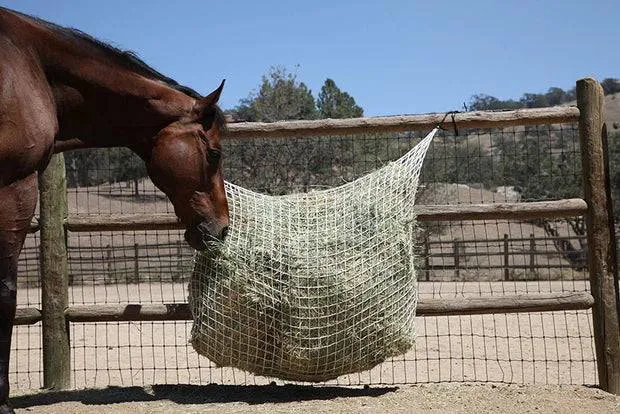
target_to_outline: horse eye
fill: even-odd
[[[221,157],[221,152],[217,150],[211,149],[210,148],[207,152],[207,160],[209,164],[209,165],[214,166],[218,164]]]

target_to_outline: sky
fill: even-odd
[[[272,66],[279,65],[294,73],[317,95],[326,78],[332,78],[340,88],[352,95],[368,116],[426,113],[459,110],[474,94],[483,93],[502,99],[519,98],[524,92],[543,93],[550,87],[571,88],[577,79],[591,75],[599,80],[610,77],[620,79],[620,29],[617,0],[579,1],[575,0],[467,1],[363,1],[313,1],[105,0],[0,0],[1,5],[65,26],[77,28],[117,47],[134,51],[147,63],[168,76],[205,95],[226,79],[226,86],[220,102],[222,109],[232,108],[259,86],[262,77]]]

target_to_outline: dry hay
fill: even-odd
[[[390,357],[405,353],[414,344],[415,332],[414,319],[417,300],[417,284],[414,255],[416,222],[413,207],[422,162],[434,131],[401,159],[346,185],[327,190],[282,196],[266,196],[226,183],[230,208],[231,228],[226,242],[197,255],[190,288],[189,302],[194,318],[191,343],[198,352],[220,366],[233,366],[260,375],[298,381],[324,381],[346,374],[370,369]]]

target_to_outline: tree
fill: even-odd
[[[348,93],[341,91],[333,80],[328,78],[325,81],[318,96],[317,103],[318,110],[320,118],[351,118],[363,116],[363,110]]]
[[[546,107],[550,106],[546,95],[544,94],[529,93],[525,93],[520,100],[524,107],[529,108],[539,108]]]
[[[67,184],[69,188],[77,187],[98,185],[105,182],[127,181],[128,186],[132,180],[134,184],[134,192],[137,197],[139,195],[138,182],[139,179],[147,176],[146,168],[142,160],[128,149],[124,148],[111,148],[109,149],[85,149],[67,152],[65,155],[65,163],[67,174]]]
[[[501,100],[493,96],[482,94],[472,95],[468,108],[470,110],[476,111],[491,110],[514,109],[518,109],[523,107],[523,104],[521,102],[512,100]]]
[[[84,149],[82,150],[70,151],[65,154],[65,165],[67,173],[67,183],[68,187],[90,186],[99,184],[108,180],[108,177],[102,177],[102,172],[106,170],[105,166],[107,161],[106,155],[104,151],[92,149]],[[109,172],[109,165],[107,169]]]
[[[551,87],[546,94],[546,99],[549,106],[556,106],[568,101],[567,97],[567,93],[562,89],[557,87]]]
[[[602,88],[603,86],[604,93],[605,95],[612,94],[620,92],[620,79],[612,78],[605,78],[601,83]]]
[[[310,89],[302,82],[298,82],[296,74],[291,73],[282,67],[271,67],[268,73],[262,76],[262,81],[258,93],[252,93],[245,99],[241,100],[240,105],[234,110],[235,116],[243,116],[245,120],[252,121],[272,122],[282,120],[317,119],[317,113],[315,101]]]
[[[511,185],[519,192],[524,200],[541,200],[573,198],[581,195],[582,188],[579,153],[572,148],[576,143],[577,137],[563,137],[560,141],[545,135],[544,131],[539,130],[535,135],[529,135],[527,128],[522,136],[510,140],[496,139],[494,143],[499,183]],[[538,219],[531,222],[536,225],[543,228],[547,235],[551,237],[558,252],[577,270],[584,270],[587,266],[587,247],[585,223],[582,216],[556,220]],[[562,235],[561,228],[565,228],[566,223],[577,237],[577,248],[573,244],[570,238]]]
[[[135,154],[126,148],[110,148],[109,159],[110,165],[113,169],[114,173],[114,177],[110,177],[115,181],[127,181],[129,187],[129,182],[133,182],[134,186],[134,195],[139,197],[139,179],[147,176],[146,166],[143,161]]]

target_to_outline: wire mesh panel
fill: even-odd
[[[43,384],[41,331],[41,322],[34,325],[23,325],[14,327],[11,345],[11,356],[9,370],[9,380],[13,389],[39,389]],[[18,267],[18,282],[17,307],[32,307],[41,308],[39,254],[39,239],[38,234],[30,234],[27,238],[20,256]]]
[[[537,313],[417,317],[417,343],[409,352],[365,372],[343,376],[328,383],[345,385],[419,383],[445,381],[472,381],[547,384],[597,384],[590,310]],[[423,222],[418,245],[420,298],[492,297],[501,295],[589,291],[585,231],[582,217],[558,220],[516,220]],[[434,139],[423,167],[418,203],[455,205],[550,200],[581,196],[578,126],[569,124],[529,127],[443,131]],[[71,323],[73,383],[76,387],[162,383],[263,384],[273,379],[256,377],[232,368],[218,368],[195,353],[189,344],[191,323],[184,321],[158,322]],[[193,252],[183,241],[181,231],[70,232],[68,242],[70,274],[70,304],[187,303],[187,285],[193,265]],[[248,189],[275,195],[333,187],[355,179],[399,158],[416,144],[425,133],[415,133],[293,138],[229,139],[224,141],[224,175],[227,180]],[[117,150],[98,150],[89,156],[67,157],[69,214],[153,213],[172,212],[172,206],[147,178],[137,178],[145,172],[129,172]],[[18,389],[40,386],[40,339],[35,343],[16,340],[13,356],[28,348],[29,365],[11,365]],[[22,280],[36,265],[26,250],[21,259]],[[36,279],[27,279],[27,296],[37,294]],[[140,160],[127,156],[127,165],[140,164]],[[33,299],[24,299],[19,306],[37,304]]]

